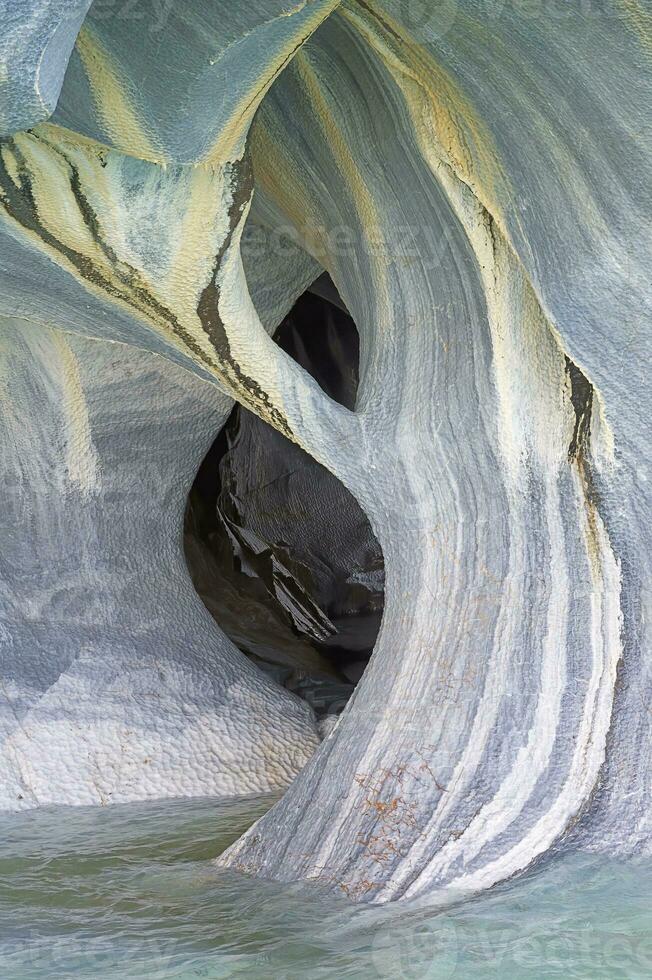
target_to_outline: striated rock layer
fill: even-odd
[[[188,0],[171,8],[163,24],[149,11],[137,25],[90,6],[48,122],[64,50],[54,60],[47,100],[38,98],[38,72],[24,52],[42,51],[63,16],[56,3],[22,4],[18,68],[3,80],[5,136],[0,152],[0,283],[3,326],[3,467],[9,504],[3,558],[5,736],[1,798],[4,806],[265,789],[298,775],[280,802],[219,860],[221,865],[280,880],[310,879],[357,899],[377,901],[488,888],[562,846],[600,847],[624,855],[650,850],[650,742],[648,406],[649,200],[650,17],[638,2],[531,11],[475,0],[425,5],[419,18],[400,0],[261,0],[245,5]],[[195,470],[235,398],[333,473],[360,504],[384,553],[386,606],[373,656],[342,716],[303,769],[319,738],[308,707],[264,677],[216,629],[181,567],[181,512]],[[325,269],[333,280],[360,333],[360,383],[354,409],[336,403],[269,338],[297,297]],[[162,517],[151,529],[152,500]]]

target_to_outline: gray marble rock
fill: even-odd
[[[5,806],[261,789],[294,780],[280,802],[220,858],[220,865],[280,880],[310,880],[360,901],[450,897],[493,886],[564,846],[598,848],[617,854],[649,853],[652,840],[650,600],[649,366],[650,14],[640,2],[505,4],[484,0],[415,4],[397,0],[258,0],[246,5],[198,0],[144,7],[134,23],[96,0],[83,23],[56,101],[74,21],[52,55],[50,95],[32,109],[40,52],[57,31],[58,5],[20,1],[11,8],[11,74],[2,75],[4,141],[0,149],[0,309],[3,319],[3,469],[6,500],[2,570],[4,735],[0,796]],[[372,659],[339,721],[320,727],[306,705],[263,676],[221,635],[192,590],[182,562],[179,517],[192,475],[235,398],[329,469],[360,503],[382,548],[386,572],[384,616]],[[354,410],[336,404],[269,337],[286,312],[323,269],[329,272],[360,333],[360,384]],[[152,498],[166,517],[148,529]]]

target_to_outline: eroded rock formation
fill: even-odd
[[[473,0],[420,6],[419,16],[401,0],[260,0],[246,5],[184,0],[161,17],[143,9],[138,24],[94,4],[69,9],[44,0],[11,12],[11,69],[2,76],[0,203],[4,485],[8,503],[3,548],[3,806],[210,792],[244,792],[284,785],[301,770],[280,802],[220,859],[222,865],[281,880],[309,879],[368,902],[480,889],[514,875],[563,844],[629,853],[650,849],[650,742],[648,406],[649,205],[650,14],[636,1],[527,8]],[[195,472],[235,399],[325,466],[359,502],[382,548],[386,571],[384,615],[373,656],[343,714],[317,750],[317,722],[307,706],[257,671],[215,626],[190,586],[181,551],[181,513]],[[360,331],[360,383],[354,408],[336,403],[270,337],[294,301],[326,269]]]

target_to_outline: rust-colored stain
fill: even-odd
[[[404,764],[391,768],[380,769],[374,774],[356,774],[355,781],[365,792],[362,804],[364,812],[369,813],[374,821],[374,829],[366,833],[362,832],[357,835],[356,842],[366,850],[371,860],[381,866],[385,866],[396,858],[405,858],[415,838],[421,836],[421,825],[417,817],[417,803],[410,800],[406,792],[396,792],[397,785],[401,790],[406,777],[422,783],[422,773],[426,772],[440,791],[446,791],[437,780],[425,759],[416,769]]]

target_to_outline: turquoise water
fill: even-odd
[[[271,978],[474,978],[505,980],[532,978],[652,978],[652,863],[626,863],[584,855],[566,856],[519,880],[445,911],[397,906],[380,908],[354,906],[290,887],[216,873],[209,862],[271,804],[269,798],[226,802],[213,800],[174,801],[96,808],[56,808],[0,817],[0,977],[4,980],[139,978],[154,980],[236,977]]]

